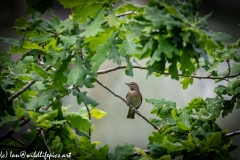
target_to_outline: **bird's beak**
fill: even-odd
[[[127,85],[128,85],[128,83],[124,83]]]

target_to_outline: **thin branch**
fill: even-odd
[[[126,12],[121,14],[116,15],[116,17],[120,17],[132,14],[136,14],[138,13],[134,12],[128,11],[130,12]],[[102,24],[103,25],[107,23],[108,21],[109,20],[105,20]]]
[[[31,81],[22,88],[16,92],[10,97],[8,99],[8,103],[9,103],[14,99],[17,97],[31,86],[37,81],[33,80]],[[52,66],[48,66],[45,70],[46,71],[48,71],[51,67]]]
[[[230,74],[230,62],[228,58],[226,61],[228,65],[228,73],[225,77],[224,75],[225,78],[229,76]]]
[[[237,135],[239,135],[240,133],[240,131],[233,131],[235,132],[227,133],[225,136],[226,138],[231,137]]]
[[[0,144],[0,148],[5,148],[16,149],[20,149],[25,150],[26,148],[27,147],[20,146],[10,145],[6,145]]]
[[[23,146],[26,146],[23,142],[16,138],[12,137],[10,137],[11,139],[20,144]]]
[[[1,135],[0,142],[1,142],[10,137],[11,137],[12,134],[15,133],[13,129],[11,128],[7,133],[2,136]],[[25,124],[29,122],[29,120],[27,119],[23,119],[25,120],[21,121],[19,125],[20,125],[20,127],[24,126]]]
[[[137,152],[135,152],[131,155],[128,157],[141,156],[143,155],[141,154],[140,153],[136,151]],[[150,154],[150,151],[148,150],[143,150],[144,153],[149,154]]]
[[[192,78],[201,79],[220,79],[228,81],[227,80],[226,78],[235,77],[239,75],[240,75],[240,73],[237,73],[239,74],[225,76],[221,77],[205,76],[196,76],[192,75],[178,74],[179,76]],[[107,73],[118,70],[119,69],[124,69],[128,66],[124,65],[121,65],[123,66],[118,66],[106,69],[107,70],[101,70],[97,72],[98,75]],[[134,65],[133,68],[142,69],[146,70],[148,68]],[[164,72],[161,74],[170,75],[170,73],[166,72]]]
[[[114,95],[114,96],[119,98],[127,104],[127,106],[129,106],[135,113],[141,117],[148,123],[154,127],[155,129],[159,131],[159,128],[150,122],[146,117],[141,114],[140,113],[139,111],[135,109],[132,105],[128,103],[125,99],[114,92],[109,88],[97,80],[96,82],[104,88]]]
[[[36,141],[38,137],[39,137],[41,132],[39,130],[36,136],[33,140],[28,146],[28,147],[26,148],[31,150],[32,148],[32,147]]]
[[[48,145],[44,135],[44,133],[42,129],[40,129],[41,134],[45,144],[50,154],[52,154],[52,152],[49,146]]]
[[[130,12],[126,12],[121,14],[116,15],[116,17],[120,17],[132,14],[138,14],[136,12],[128,11]]]
[[[91,113],[89,108],[87,104],[83,101],[84,104],[87,110],[88,114],[89,120],[91,120]],[[89,134],[89,139],[91,143],[91,129],[89,126],[89,132],[88,130]],[[81,93],[80,89],[77,87],[78,92]]]

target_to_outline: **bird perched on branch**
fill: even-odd
[[[127,94],[126,97],[127,102],[132,105],[135,109],[138,109],[140,106],[142,102],[142,96],[138,86],[137,83],[133,82],[129,82],[131,83],[124,83],[129,86],[130,90]],[[127,118],[134,119],[135,119],[135,113],[130,107],[127,115]]]

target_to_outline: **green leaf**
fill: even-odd
[[[16,117],[20,119],[23,115],[25,115],[27,111],[23,108],[20,106],[20,102],[19,99],[14,99],[13,102],[13,106],[15,113],[16,116],[18,116]]]
[[[150,122],[155,125],[159,127],[160,128],[161,128],[165,126],[172,126],[177,124],[175,119],[168,117],[169,118],[165,118],[161,120],[152,118],[150,118]]]
[[[115,149],[115,154],[114,159],[117,160],[115,159],[124,160],[128,158],[128,157],[134,153],[134,146],[133,144],[129,144],[127,143],[123,146],[117,145]],[[113,157],[109,158],[112,160],[113,160]]]
[[[55,89],[51,89],[47,91],[42,93],[39,97],[33,99],[32,98],[30,102],[26,104],[27,108],[27,109],[31,110],[39,107],[42,106],[46,105],[46,106],[50,104],[51,100],[55,97],[56,97],[56,95],[57,93]]]
[[[19,40],[11,38],[4,38],[0,37],[0,40],[5,41],[3,42],[9,43],[14,45],[18,45],[19,44]]]
[[[31,43],[30,41],[25,41],[23,45],[23,48],[30,50],[36,49],[39,50],[44,51],[43,47],[42,47],[35,43]]]
[[[98,53],[93,56],[91,60],[93,63],[94,61],[93,71],[97,71],[99,67],[106,59],[107,56],[108,58],[109,59],[113,59],[113,62],[117,63],[119,66],[121,63],[120,55],[116,46],[117,40],[116,42],[115,37],[118,32],[116,30],[107,41],[107,43],[103,44],[98,47]]]
[[[7,51],[3,51],[1,52],[0,53],[0,61],[1,63],[0,68],[7,68],[11,66],[13,66],[14,62],[11,58],[10,53],[6,52]]]
[[[202,150],[203,152],[207,152],[208,153],[210,149],[216,149],[218,150],[222,148],[223,147],[222,144],[223,141],[221,137],[221,133],[217,132],[216,133],[212,133],[207,139],[201,142],[201,143],[203,146]]]
[[[67,78],[64,73],[68,68],[68,63],[70,62],[71,58],[71,57],[70,55],[67,59],[63,60],[63,61],[60,67],[59,67],[55,73],[53,80],[54,84],[56,89],[61,90],[64,86],[67,81]]]
[[[11,116],[7,114],[6,116],[2,117],[1,116],[0,127],[4,127],[2,126],[4,125],[11,122],[17,121],[19,119],[15,116]]]
[[[191,57],[192,57],[190,53],[185,49],[184,48],[182,55],[181,53],[180,62],[181,64],[180,69],[184,75],[185,74],[190,75],[194,73],[196,68],[195,67],[192,61],[191,62]]]
[[[72,8],[76,6],[85,4],[87,2],[76,0],[70,0],[72,1],[66,0],[59,0],[60,4],[61,4],[65,7],[63,8]]]
[[[154,106],[154,107],[151,112],[151,114],[156,114],[161,118],[165,118],[171,115],[171,110],[176,108],[176,103],[175,103],[171,101],[167,101],[164,99],[159,100],[155,99],[146,99],[146,102],[149,103],[153,104]]]
[[[45,113],[41,116],[38,116],[36,122],[37,123],[41,123],[45,121],[46,120],[52,120],[58,116],[58,110],[53,110],[55,111],[52,111]]]
[[[167,153],[171,153],[177,151],[181,151],[186,148],[180,143],[179,142],[173,143],[167,139],[167,136],[165,136],[163,140],[162,147],[163,145],[163,148],[167,149]]]
[[[41,117],[41,114],[33,111],[28,111],[28,114],[33,122],[36,123],[37,120],[40,115]]]
[[[189,37],[190,39],[191,33],[189,32],[181,32],[180,35],[181,35],[184,42],[189,42]]]
[[[161,9],[160,11],[157,6],[153,7],[147,7],[145,10],[145,12],[144,17],[151,22],[152,22],[153,26],[157,28],[166,27],[167,30],[171,30],[175,27],[177,26],[181,26],[182,24],[181,22],[175,19],[169,14],[164,13]]]
[[[83,118],[79,115],[72,113],[70,114],[66,116],[65,115],[65,119],[69,121],[73,127],[74,127],[80,130],[81,131],[86,132],[84,133],[88,133],[88,132],[90,125],[89,121],[88,120]]]
[[[81,86],[83,84],[84,80],[88,74],[90,72],[84,68],[83,69],[83,65],[84,61],[81,59],[80,55],[76,55],[75,58],[76,56],[74,68],[71,70],[67,78],[68,78],[67,83],[69,83],[73,85],[77,84],[77,85]]]
[[[149,149],[150,152],[154,159],[160,158],[161,157],[165,155],[167,155],[167,150],[166,149],[162,147],[162,145],[155,143],[151,144],[148,145]]]
[[[36,72],[38,74],[45,79],[47,79],[49,76],[45,71],[36,64],[33,64],[32,66],[32,70]]]
[[[186,109],[190,110],[195,109],[198,113],[199,111],[199,109],[204,108],[206,108],[206,104],[207,105],[205,101],[200,97],[199,97],[192,99],[188,104],[188,105]]]
[[[75,7],[74,6],[73,13],[73,20],[75,21],[79,21],[83,24],[87,22],[88,18],[89,18],[93,19],[97,14],[100,9],[101,9],[103,4],[98,2],[94,3],[88,5],[85,5],[81,4]],[[86,3],[85,1],[84,3]]]
[[[182,110],[182,114],[180,115],[181,121],[181,122],[185,127],[186,125],[185,131],[186,129],[187,127],[189,131],[191,127],[190,123],[191,115],[190,117],[186,108],[183,108]]]
[[[48,53],[52,51],[57,51],[58,52],[62,50],[62,48],[58,47],[57,44],[57,39],[53,38],[51,38],[50,42],[46,45],[44,47],[43,51],[46,53]]]
[[[176,57],[170,61],[172,61],[172,62],[169,68],[169,72],[171,76],[172,79],[174,79],[178,80],[179,78],[177,66],[177,61]]]
[[[187,89],[189,84],[193,84],[193,78],[185,77],[184,77],[182,81],[179,83],[182,84],[182,87],[184,90]]]
[[[96,157],[98,157],[98,159],[105,160],[107,160],[108,151],[109,149],[109,145],[107,144],[102,147],[98,149],[100,150],[98,151]]]
[[[125,74],[133,77],[133,67],[131,61],[130,62],[130,57],[129,56],[125,56],[127,64],[127,66],[125,70]]]
[[[120,54],[122,55],[126,55],[130,56],[134,54],[136,54],[137,50],[136,49],[137,46],[135,42],[134,43],[134,38],[136,38],[134,34],[131,31],[129,34],[123,33],[121,34],[124,34],[123,43],[119,45],[118,44]]]
[[[222,85],[218,85],[218,86],[214,88],[214,92],[218,95],[222,95],[223,94],[224,95],[228,93],[228,88],[227,87]]]
[[[116,18],[115,12],[111,12],[113,13],[109,15],[108,23],[110,27],[114,27],[114,26],[118,28],[120,26],[121,22],[117,17]]]
[[[86,25],[88,26],[84,27],[85,31],[79,35],[82,37],[86,37],[93,36],[97,35],[97,33],[103,31],[102,24],[105,20],[104,15],[106,12],[106,10],[104,6],[98,13],[98,14],[90,24],[91,25]]]
[[[85,102],[83,103],[87,105],[90,104],[93,106],[96,106],[100,103],[98,103],[94,100],[87,96],[86,97],[87,92],[86,91],[84,92],[79,93],[78,91],[73,90],[73,95],[76,96],[77,96],[77,100],[78,104],[82,104],[80,103]]]
[[[107,56],[104,52],[100,53],[102,52],[96,54],[92,57],[91,62],[93,62],[94,63],[92,69],[92,71],[96,72],[96,70],[97,72],[99,68],[102,63],[106,61],[107,57]]]
[[[102,44],[106,43],[106,41],[110,38],[113,33],[113,29],[109,29],[107,30],[103,31],[105,32],[100,32],[95,36],[91,36],[87,38],[84,39],[85,43],[89,43],[89,46],[92,51],[98,50],[96,49]]]
[[[161,144],[163,140],[164,137],[165,136],[157,132],[152,132],[153,135],[151,136],[149,136],[149,141],[152,143],[156,143]]]
[[[161,52],[165,54],[167,58],[172,59],[173,55],[174,54],[176,54],[177,55],[179,51],[177,50],[179,49],[175,49],[177,48],[173,46],[167,38],[159,37],[158,42],[159,43],[158,46],[158,52]]]
[[[51,124],[59,125],[63,124],[68,120],[61,120],[57,121],[51,121]]]
[[[76,44],[76,41],[79,37],[75,35],[71,36],[67,36],[59,35],[59,37],[63,43],[64,44],[64,48],[69,47],[70,47]]]
[[[104,116],[107,116],[107,113],[103,111],[98,109],[95,107],[91,110],[91,115],[96,118],[99,119],[100,119]]]
[[[192,136],[189,132],[188,134],[188,139],[186,141],[182,140],[180,142],[186,149],[188,152],[194,151],[195,148],[197,143],[198,143],[198,139],[194,137],[192,137]]]
[[[19,75],[26,72],[27,71],[27,67],[29,67],[22,61],[18,61],[17,65],[13,68],[13,72],[17,75]]]
[[[28,38],[30,39],[28,40],[30,40],[36,43],[42,43],[46,42],[55,35],[53,34],[47,34],[43,35],[40,35]]]
[[[220,113],[222,109],[222,105],[224,101],[225,100],[220,97],[216,97],[214,98],[206,98],[206,100],[205,100],[207,104],[207,112],[209,112],[216,117],[219,117],[220,115]]]
[[[154,43],[154,41],[151,37],[151,39],[148,39],[150,40],[146,42],[141,51],[139,55],[137,53],[136,57],[140,59],[146,58],[150,56],[151,55]]]
[[[61,154],[63,148],[63,144],[59,136],[56,136],[54,140],[52,141],[52,145],[50,146],[51,150],[54,154]]]

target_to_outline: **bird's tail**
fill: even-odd
[[[131,109],[129,108],[127,116],[127,118],[131,119],[135,119],[135,112]]]

